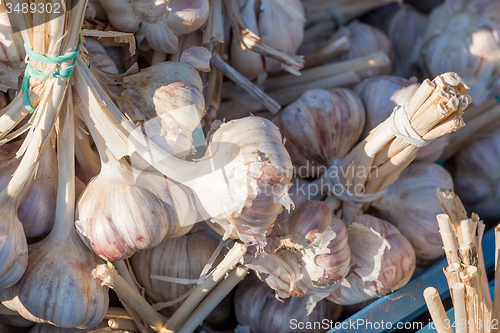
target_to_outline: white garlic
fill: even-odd
[[[97,40],[90,38],[85,38],[85,47],[88,52],[89,59],[92,66],[97,68],[103,71],[110,73],[118,74],[119,72],[117,67],[112,59],[108,55],[104,47]]]
[[[239,0],[238,2],[244,24],[250,30],[259,36],[265,43],[286,53],[294,54],[302,42],[303,38],[305,21],[304,10],[300,1],[296,0],[262,0],[257,2],[256,0]],[[245,51],[242,49],[237,36],[233,36],[231,43],[230,56],[230,63],[238,72],[251,79],[255,78],[264,73],[269,72],[275,72],[281,70],[281,62],[261,55],[251,51]]]
[[[468,211],[472,211],[476,213],[483,219],[498,219],[500,216],[500,208],[498,204],[498,200],[500,196],[498,189],[500,185],[498,181],[500,177],[498,166],[500,162],[500,130],[496,130],[491,132],[485,133],[475,141],[466,146],[458,152],[455,158],[456,164],[456,168],[454,180],[455,184],[455,191],[460,197]],[[444,186],[438,186],[444,188]]]
[[[304,178],[316,178],[333,165],[334,160],[344,158],[358,140],[365,122],[365,109],[360,99],[350,90],[337,88],[328,90],[315,89],[307,91],[295,102],[287,106],[274,120],[286,139],[285,146],[290,154],[297,176]]]
[[[353,222],[349,224],[347,228],[349,245],[352,253],[352,269],[340,287],[327,298],[338,304],[344,305],[355,304],[375,297],[379,297],[403,287],[410,279],[415,269],[415,254],[408,240],[391,223],[366,214],[356,216]]]
[[[166,53],[175,53],[178,49],[178,40],[179,36],[187,34],[197,30],[206,22],[209,12],[209,4],[208,0],[195,0],[187,2],[182,0],[163,0],[159,1],[145,0],[99,0],[106,13],[111,24],[120,31],[127,32],[134,32],[140,49],[146,50],[150,47],[158,51]]]
[[[108,327],[107,322],[106,320],[105,320],[95,327],[89,329],[67,328],[63,328],[59,327],[49,324],[45,324],[39,323],[34,326],[33,327],[28,333],[83,333],[93,331],[98,329],[99,328],[104,328]]]
[[[413,163],[405,169],[394,183],[387,188],[383,196],[371,205],[380,212],[383,218],[395,225],[404,236],[409,240],[413,247],[419,264],[425,265],[439,258],[444,256],[443,245],[435,215],[443,212],[436,194],[436,188],[448,188],[453,189],[453,180],[451,176],[442,166],[432,163]]]
[[[315,322],[319,323],[323,320],[334,321],[338,319],[343,308],[328,301],[322,301],[317,304],[311,314],[306,315],[304,311],[305,307],[305,299],[300,297],[291,297],[280,301],[273,296],[274,291],[266,285],[253,276],[249,276],[242,282],[238,285],[235,295],[235,307],[236,317],[240,325],[248,326],[253,333],[286,333],[291,331],[293,320],[314,325]],[[304,329],[293,329],[294,332],[325,332],[324,328],[320,328],[316,327],[304,327]]]

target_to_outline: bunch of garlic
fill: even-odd
[[[389,117],[397,105],[404,105],[415,93],[420,85],[414,78],[408,80],[395,76],[380,76],[368,79],[358,84],[354,90],[363,102],[366,112],[366,123],[361,137],[367,137],[373,129]],[[449,140],[448,136],[444,136],[435,140],[418,151],[415,161],[427,161],[432,162],[438,159]]]
[[[184,158],[194,151],[192,134],[198,125],[205,112],[203,93],[203,84],[199,74],[193,67],[185,63],[163,62],[147,68],[134,75],[124,78],[122,85],[124,89],[117,101],[121,110],[135,120],[143,122],[142,126],[146,135],[168,153],[179,158]],[[134,168],[141,168],[134,164]],[[140,161],[133,159],[134,163]]]
[[[450,174],[441,166],[437,164],[424,162],[410,164],[395,182],[387,188],[383,196],[372,204],[384,219],[395,225],[404,236],[409,240],[413,247],[418,261],[420,265],[426,265],[439,258],[444,257],[443,245],[435,215],[443,213],[436,194],[436,188],[453,188],[453,180]]]
[[[344,158],[360,137],[365,120],[365,109],[360,99],[351,90],[337,88],[328,90],[320,89],[315,89],[307,91],[295,102],[287,106],[274,120],[286,139],[285,146],[290,154],[297,176],[304,178],[314,178],[320,176],[328,168],[333,165],[334,160]]]
[[[415,269],[415,253],[409,241],[401,234],[397,228],[388,222],[366,214],[356,216],[352,222],[347,225],[348,240],[352,255],[352,264],[350,272],[346,277],[346,281],[341,284],[340,288],[328,296],[329,300],[341,305],[357,304],[372,298],[379,297],[399,289],[408,283]]]
[[[295,332],[324,332],[326,327],[306,327],[299,329],[292,327],[293,323],[303,323],[312,325],[326,320],[330,323],[338,319],[343,308],[328,301],[322,301],[318,303],[312,312],[307,316],[304,311],[305,307],[305,298],[301,297],[291,297],[283,300],[279,300],[274,297],[274,291],[265,284],[260,281],[254,276],[249,276],[237,287],[235,295],[235,311],[237,320],[240,325],[247,326],[252,333],[283,333],[290,332],[291,328]]]
[[[455,190],[461,199],[468,211],[473,211],[486,220],[493,219],[497,220],[500,216],[500,209],[498,202],[500,195],[498,188],[500,185],[500,173],[498,167],[500,160],[500,130],[496,130],[491,132],[485,133],[475,141],[466,146],[458,152],[455,158],[456,166],[454,181],[455,183]]]
[[[165,303],[175,301],[186,294],[189,290],[195,286],[203,270],[218,246],[220,237],[204,224],[197,224],[193,230],[183,236],[166,240],[155,247],[134,254],[129,260],[138,282],[144,289],[147,300],[151,303]],[[180,301],[167,307],[168,312],[175,312],[182,302]],[[222,259],[222,253],[220,253],[212,264],[212,267],[216,267]]]
[[[138,47],[142,50],[147,50],[150,48],[165,53],[173,53],[178,52],[179,36],[191,33],[199,29],[206,22],[209,12],[209,0],[194,0],[190,1],[176,0],[163,0],[159,1],[145,0],[100,0],[100,3],[106,13],[110,23],[121,32],[134,32],[138,43]]]
[[[367,24],[355,21],[341,28],[333,34],[333,38],[339,38],[345,36],[349,38],[350,45],[349,50],[335,59],[335,61],[343,61],[369,55],[373,53],[383,52],[392,58],[393,54],[391,42],[385,34],[380,30]],[[391,71],[390,65],[379,69],[371,69],[357,73],[361,76],[373,76],[383,74],[389,74]]]
[[[238,4],[240,9],[242,18],[246,28],[259,36],[266,44],[289,54],[295,54],[303,40],[304,34],[305,16],[303,6],[299,0],[238,0]],[[230,64],[240,73],[250,79],[256,78],[261,75],[268,72],[275,72],[281,70],[281,62],[251,51],[244,51],[239,42],[238,36],[233,35],[230,48]]]
[[[283,298],[293,296],[307,299],[307,309],[309,313],[316,303],[331,293],[339,287],[340,283],[349,271],[351,254],[348,244],[346,229],[344,223],[333,215],[328,205],[320,201],[305,201],[292,214],[289,220],[283,223],[276,223],[267,245],[262,253],[255,253],[251,249],[245,257],[245,265],[258,273],[271,288],[275,290],[278,297]]]
[[[500,4],[494,0],[477,1],[473,0],[465,0],[461,1],[447,0],[444,4],[434,9],[430,15],[420,54],[422,64],[425,70],[432,76],[452,70],[461,76],[467,85],[471,88],[470,94],[474,103],[479,104],[492,97],[498,92],[494,86],[494,82],[499,77],[500,43],[498,36],[500,32]]]

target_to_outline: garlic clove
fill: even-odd
[[[337,304],[346,305],[355,304],[375,297],[379,297],[403,287],[410,279],[415,269],[415,254],[409,241],[390,223],[367,214],[356,216],[353,222],[349,224],[347,228],[349,245],[352,253],[353,265],[351,270],[340,287],[327,298]]]
[[[426,265],[439,258],[444,257],[443,245],[435,215],[443,213],[436,194],[436,188],[448,188],[453,189],[453,180],[451,176],[442,166],[432,163],[420,163],[410,164],[395,182],[387,188],[383,196],[372,204],[384,219],[395,225],[404,236],[409,240],[413,247],[419,264]]]
[[[286,139],[285,146],[289,152],[298,176],[304,178],[317,177],[333,164],[334,160],[344,158],[358,140],[365,122],[365,111],[362,101],[350,90],[338,88],[329,90],[315,89],[307,91],[295,102],[286,107],[274,120]]]
[[[12,218],[16,215],[15,211],[9,213],[11,214],[5,214],[8,212],[2,212],[0,218],[0,290],[11,286],[20,280],[24,273],[28,262],[28,249],[23,227],[21,223],[18,219]]]

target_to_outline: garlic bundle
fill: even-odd
[[[413,78],[409,80],[394,76],[381,76],[368,79],[358,84],[354,90],[362,100],[366,111],[366,123],[361,137],[367,137],[372,129],[387,119],[391,114],[397,105],[404,105],[408,99],[412,97],[420,86]],[[448,136],[444,136],[435,140],[418,151],[415,161],[425,161],[432,162],[438,159],[449,140]]]
[[[104,47],[96,40],[92,38],[85,38],[85,47],[88,52],[89,59],[92,66],[98,68],[103,71],[110,73],[118,74],[119,72],[117,67],[112,59],[108,55]]]
[[[450,174],[441,166],[436,163],[412,163],[403,171],[398,179],[386,189],[383,196],[371,205],[379,211],[382,218],[396,226],[412,245],[419,263],[425,265],[445,255],[436,217],[442,210],[436,195],[436,188],[448,188],[453,189],[453,180]]]
[[[197,71],[189,65],[179,62],[163,62],[147,68],[134,75],[125,77],[122,84],[124,90],[118,100],[118,104],[121,110],[137,121],[142,121],[145,134],[169,154],[183,159],[193,151],[193,140],[192,133],[199,124],[204,114],[203,84]]]
[[[340,88],[327,90],[319,89],[308,90],[295,102],[287,106],[274,120],[286,139],[285,146],[290,154],[294,166],[299,177],[304,178],[317,177],[333,164],[334,160],[344,158],[358,140],[365,122],[365,110],[361,101],[352,91]]]
[[[303,6],[299,0],[238,0],[242,18],[246,28],[259,36],[266,44],[289,54],[295,54],[303,39],[304,33],[305,17]],[[275,72],[281,70],[281,62],[251,51],[244,51],[241,46],[237,36],[233,36],[230,48],[230,64],[240,73],[248,78],[253,79],[267,72]]]
[[[250,332],[255,333],[286,333],[293,329],[293,332],[324,332],[332,326],[322,327],[312,326],[313,324],[325,321],[329,323],[337,320],[340,316],[342,307],[327,301],[322,301],[318,303],[312,312],[307,316],[304,311],[305,299],[298,297],[291,297],[283,300],[279,300],[274,297],[273,290],[253,276],[249,276],[237,287],[235,295],[235,313],[239,324],[249,327]],[[307,326],[302,329],[293,328],[293,322],[300,323],[310,324],[312,327]]]
[[[480,104],[499,92],[494,86],[494,81],[499,77],[500,43],[498,36],[500,32],[500,3],[494,0],[477,1],[473,0],[465,0],[461,1],[447,0],[444,4],[434,9],[429,17],[429,21],[423,40],[421,55],[421,61],[424,68],[430,75],[436,75],[440,73],[452,70],[462,77],[465,82],[471,88],[470,94],[475,104]]]
[[[351,255],[348,243],[346,229],[344,223],[333,215],[328,205],[320,201],[307,201],[291,214],[290,221],[283,223],[276,223],[273,231],[263,252],[254,254],[250,251],[245,257],[245,265],[259,273],[270,287],[275,290],[278,297],[285,298],[292,296],[299,297],[307,295],[308,311],[311,311],[315,304],[338,288],[342,279],[346,276],[349,271]]]
[[[26,271],[19,282],[10,288],[0,290],[0,299],[3,305],[17,312],[26,319],[36,322],[48,323],[65,328],[73,327],[82,328],[94,327],[102,321],[107,312],[109,300],[108,290],[89,274],[98,264],[98,260],[85,246],[80,240],[73,227],[74,219],[75,186],[74,177],[74,124],[71,101],[66,100],[66,105],[61,112],[59,120],[58,147],[59,170],[56,215],[54,225],[50,234],[38,243],[28,245],[29,255]]]
[[[380,30],[367,24],[366,24],[355,21],[341,28],[333,34],[333,38],[339,38],[345,36],[349,38],[350,46],[348,51],[340,55],[335,61],[342,61],[370,55],[371,53],[383,52],[392,58],[393,53],[391,43],[386,35]],[[391,70],[390,66],[382,68],[363,71],[357,73],[361,76],[372,76],[380,74],[389,74]]]
[[[167,307],[168,312],[173,312],[178,309],[181,303],[179,299],[195,286],[204,268],[219,245],[220,237],[204,224],[199,224],[190,232],[183,236],[166,240],[155,247],[134,254],[129,260],[138,282],[144,289],[147,300],[151,303],[166,303],[175,301],[179,302]],[[215,268],[223,257],[220,253],[211,266]]]
[[[498,204],[500,193],[498,190],[500,175],[498,167],[500,160],[500,130],[496,130],[491,132],[485,133],[478,139],[465,147],[458,152],[455,159],[456,163],[455,180],[455,190],[461,199],[468,211],[472,211],[476,213],[484,219],[493,219],[497,220],[500,216],[500,208]]]
[[[428,21],[427,17],[419,12],[410,5],[404,4],[390,20],[387,34],[394,50],[394,64],[396,75],[401,77],[408,78],[418,73],[418,58],[421,45],[421,40],[427,27]]]
[[[173,53],[178,52],[179,36],[191,33],[199,29],[206,22],[209,12],[209,4],[208,0],[194,0],[190,1],[176,0],[168,1],[164,0],[160,1],[144,0],[100,0],[100,3],[105,11],[110,23],[120,31],[134,33],[138,42],[138,47],[142,50],[148,50],[150,47],[156,51],[167,53]]]
[[[356,216],[347,228],[349,246],[352,254],[352,266],[345,282],[341,284],[340,288],[328,296],[329,300],[341,305],[357,304],[375,297],[379,297],[396,290],[407,284],[415,269],[415,253],[409,241],[389,222],[365,214]]]

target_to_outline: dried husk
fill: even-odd
[[[371,205],[379,211],[382,218],[395,225],[404,236],[409,240],[413,247],[418,261],[420,265],[427,265],[435,260],[444,256],[443,245],[435,215],[443,212],[436,194],[436,188],[448,188],[453,189],[453,180],[451,176],[442,166],[432,163],[411,163],[401,174],[397,181],[387,188],[383,196]]]
[[[338,319],[342,311],[341,307],[326,301],[319,302],[310,315],[306,315],[304,311],[304,298],[296,297],[291,297],[280,301],[273,296],[274,291],[266,285],[253,276],[249,276],[237,287],[235,295],[235,305],[236,317],[240,325],[248,326],[250,331],[254,333],[281,333],[290,332],[292,320],[296,318],[297,322],[310,323],[320,322],[323,320],[334,321]],[[324,332],[324,328],[311,327],[307,327],[303,329],[293,329],[297,332]]]
[[[315,89],[307,91],[295,102],[287,106],[274,120],[285,138],[285,146],[290,154],[297,176],[304,178],[312,178],[317,177],[333,164],[334,160],[343,158],[359,139],[365,120],[365,109],[360,99],[350,90],[337,88],[328,90]]]
[[[478,214],[483,219],[498,219],[500,216],[500,209],[498,204],[499,194],[498,188],[500,175],[498,169],[498,163],[500,163],[500,131],[496,130],[481,135],[477,140],[466,146],[458,152],[455,159],[456,163],[456,167],[454,180],[455,184],[455,190],[462,200],[468,211],[472,211]]]
[[[209,228],[202,224],[196,227],[186,235],[166,240],[155,247],[134,254],[129,260],[139,283],[144,289],[147,300],[152,304],[156,303],[171,302],[186,294],[190,289],[194,287],[204,268],[217,248],[219,244],[220,237]],[[184,280],[191,280],[191,283],[185,283],[170,281],[165,281],[152,276],[181,279]],[[177,310],[182,302],[175,304],[164,309],[170,314]],[[223,256],[221,252],[213,263],[212,267],[216,267],[222,259]]]
[[[415,254],[408,240],[390,223],[369,215],[365,214],[356,216],[353,221],[347,227],[349,243],[352,255],[352,267],[341,287],[326,298],[338,304],[347,305],[359,303],[372,298],[379,297],[399,289],[408,283],[415,269]]]

